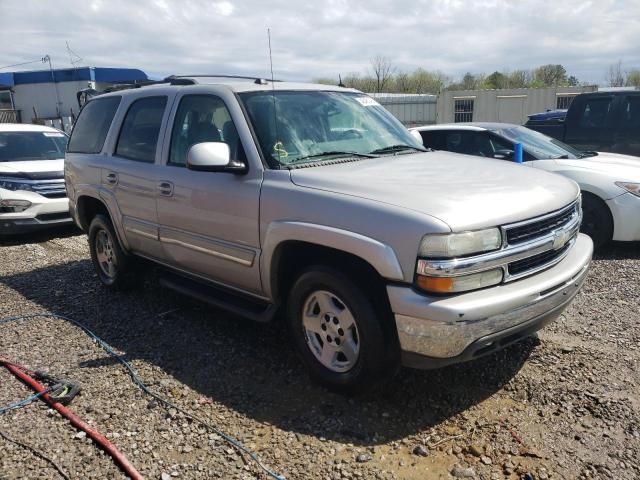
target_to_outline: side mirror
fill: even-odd
[[[494,158],[499,159],[508,160],[513,159],[514,155],[514,151],[509,149],[500,149],[502,150],[497,150],[493,155]]]
[[[223,142],[205,142],[192,145],[187,154],[187,167],[192,170],[198,171],[221,172],[229,172],[242,173],[246,171],[246,165],[231,160],[230,151],[228,144]]]

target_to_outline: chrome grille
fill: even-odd
[[[66,197],[66,190],[65,186],[64,179],[57,179],[53,180],[42,180],[34,181],[31,185],[32,190],[36,193],[48,198],[61,198]]]
[[[537,270],[553,263],[557,259],[564,255],[573,243],[570,241],[558,250],[551,250],[514,262],[508,264],[508,272],[510,276],[518,276],[526,272]]]
[[[526,242],[550,233],[557,229],[566,225],[571,221],[574,216],[578,214],[578,203],[575,203],[555,213],[548,215],[536,220],[536,219],[530,221],[524,222],[505,228],[506,239],[507,245],[515,245]]]

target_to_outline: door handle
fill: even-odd
[[[112,173],[107,174],[106,179],[107,183],[112,185],[116,185],[118,181],[118,177],[116,173],[110,172]]]
[[[174,187],[173,183],[166,181],[162,181],[158,183],[157,187],[160,194],[164,196],[172,196],[173,194]]]

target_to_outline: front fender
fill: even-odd
[[[277,221],[270,224],[266,231],[263,243],[260,272],[263,288],[267,296],[273,297],[272,272],[274,255],[279,245],[287,241],[299,241],[339,250],[356,256],[367,262],[384,278],[396,281],[404,281],[402,269],[394,251],[391,247],[372,238],[353,232],[328,226],[309,223],[292,221]]]

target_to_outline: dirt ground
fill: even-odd
[[[364,398],[347,398],[331,394],[311,383],[295,356],[281,326],[255,324],[180,297],[158,286],[155,269],[147,270],[136,290],[111,294],[99,285],[90,263],[85,236],[72,229],[0,241],[0,318],[42,312],[61,314],[81,321],[128,359],[150,388],[240,440],[274,471],[290,479],[400,479],[467,478],[489,479],[640,478],[640,245],[611,245],[597,256],[584,289],[563,316],[538,334],[497,354],[469,363],[434,371],[402,370],[385,392]],[[0,325],[0,354],[28,367],[78,381],[84,389],[69,407],[112,441],[148,479],[265,479],[269,477],[219,436],[174,410],[163,408],[134,385],[124,369],[78,328],[63,320],[39,319]],[[29,445],[56,463],[71,478],[125,478],[109,457],[42,402],[0,416],[0,479],[57,479],[65,477],[48,462],[23,445]],[[0,367],[0,407],[32,393]]]

